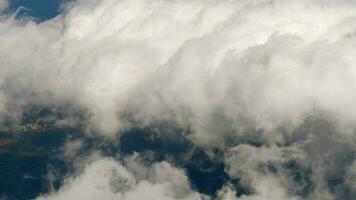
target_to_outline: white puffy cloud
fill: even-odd
[[[353,132],[356,119],[355,109],[356,95],[355,36],[356,0],[302,0],[298,1],[288,0],[173,0],[169,1],[157,0],[79,0],[69,4],[62,15],[42,23],[38,23],[25,19],[15,19],[8,15],[0,17],[0,122],[19,119],[22,110],[36,98],[37,103],[46,105],[67,104],[86,110],[90,123],[88,129],[111,136],[132,126],[146,126],[153,122],[171,120],[184,127],[189,127],[191,139],[198,143],[217,145],[227,136],[234,137],[247,128],[264,130],[269,140],[280,141],[278,127],[293,129],[301,124],[306,116],[317,113],[334,121],[347,132]],[[137,166],[127,169],[115,161],[105,159],[88,165],[83,174],[69,178],[59,191],[39,198],[68,199],[140,199],[143,194],[146,199],[200,199],[199,195],[189,190],[186,177],[164,164],[155,166],[164,174],[155,174],[152,178],[145,173],[131,173],[135,168],[145,171],[145,167]],[[296,199],[287,191],[291,180],[283,173],[272,175],[260,172],[256,169],[261,162],[286,162],[286,155],[304,155],[303,145],[286,148],[272,146],[258,148],[240,145],[233,150],[238,153],[226,159],[227,171],[231,177],[241,178],[245,185],[253,188],[255,194],[239,197],[243,199]],[[233,189],[227,189],[219,195],[227,200],[235,197]],[[317,143],[308,149],[312,153],[328,152]],[[75,150],[81,146],[79,141],[66,147]],[[112,182],[125,185],[121,191],[112,186]],[[321,188],[318,198],[330,195]],[[63,120],[61,124],[69,124],[72,120]],[[189,191],[187,196],[183,195],[179,190]],[[73,156],[70,149],[65,156]]]
[[[55,200],[75,200],[79,199],[96,200],[127,200],[146,199],[169,200],[200,200],[202,199],[200,195],[190,189],[189,184],[185,175],[181,170],[174,168],[165,162],[155,164],[152,168],[146,168],[147,172],[150,172],[150,178],[141,180],[136,178],[134,174],[128,169],[123,166],[118,162],[109,158],[101,158],[97,160],[89,163],[85,167],[82,173],[76,176],[69,177],[65,179],[64,183],[58,191],[38,197],[37,200],[44,200],[48,199]]]
[[[354,56],[355,50],[353,33],[356,27],[352,24],[355,13],[354,1],[252,1],[170,1],[122,0],[87,1],[81,0],[69,5],[64,15],[40,24],[31,21],[2,18],[0,24],[0,55],[1,113],[8,112],[9,108],[17,110],[25,105],[30,100],[33,93],[48,100],[49,94],[53,103],[66,101],[85,108],[89,111],[92,127],[104,133],[111,134],[130,126],[129,120],[146,124],[155,120],[172,119],[184,124],[190,124],[200,141],[213,141],[227,132],[235,132],[245,125],[270,130],[285,124],[298,125],[306,114],[320,110],[329,113],[341,123],[352,124],[356,117],[350,109],[354,108],[355,62]],[[16,101],[6,101],[16,97]]]

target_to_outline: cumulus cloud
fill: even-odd
[[[319,119],[314,119],[309,122],[306,122],[296,130],[286,144],[273,145],[266,143],[260,146],[245,144],[241,144],[229,149],[225,155],[226,172],[234,179],[239,179],[241,185],[249,190],[248,194],[241,194],[236,197],[236,188],[228,184],[219,193],[221,199],[326,199],[353,199],[354,195],[352,170],[355,167],[353,163],[356,157],[355,150],[355,144],[349,136],[340,136],[335,127],[329,122]]]
[[[109,200],[127,200],[146,199],[169,200],[200,200],[202,199],[200,195],[189,188],[189,184],[184,173],[165,162],[155,164],[152,168],[145,168],[151,178],[142,180],[136,178],[134,174],[132,173],[118,162],[109,158],[100,158],[100,159],[88,164],[85,168],[82,174],[72,177],[68,177],[60,190],[54,193],[41,196],[36,199],[41,200],[51,199],[52,200],[77,199],[100,200],[98,199]]]
[[[238,199],[254,200],[267,199],[274,199],[287,200],[285,199],[295,200],[299,198],[291,196],[287,190],[290,185],[286,177],[279,173],[279,163],[286,162],[286,158],[282,155],[284,154],[288,155],[289,159],[296,156],[292,149],[283,149],[275,147],[266,148],[264,147],[258,148],[245,145],[240,145],[230,150],[232,154],[227,156],[227,171],[230,176],[241,179],[242,185],[249,187],[253,190],[253,194],[244,196]],[[228,188],[225,196],[231,196],[231,189]],[[232,197],[223,197],[227,200]],[[237,199],[234,194],[234,199]]]
[[[272,130],[279,126],[287,124],[294,126],[300,124],[306,114],[320,110],[327,112],[343,124],[352,124],[356,119],[355,115],[348,111],[353,108],[355,79],[353,34],[355,27],[352,22],[355,15],[354,1],[292,1],[157,1],[153,2],[143,0],[127,1],[107,0],[98,2],[81,0],[70,4],[63,15],[40,24],[30,21],[7,18],[1,20],[0,28],[1,52],[1,97],[2,117],[10,108],[18,110],[28,102],[32,93],[47,99],[49,94],[57,102],[67,101],[85,108],[89,113],[92,127],[103,133],[111,134],[129,127],[132,121],[146,125],[156,120],[175,120],[184,125],[192,127],[198,139],[209,138],[213,139],[227,132],[235,132],[245,126]],[[8,102],[8,98],[18,100]]]
[[[223,159],[229,178],[241,180],[242,186],[251,189],[251,194],[239,195],[235,187],[228,184],[218,193],[218,198],[227,200],[236,199],[256,200],[263,199],[332,199],[342,197],[339,187],[354,192],[353,165],[355,146],[354,132],[356,119],[355,108],[356,96],[355,37],[356,1],[350,0],[327,1],[323,0],[241,0],[237,1],[225,0],[166,0],[77,0],[64,6],[63,13],[55,18],[41,23],[22,18],[16,19],[10,15],[1,15],[0,22],[0,121],[2,127],[21,121],[21,116],[27,106],[35,104],[47,106],[62,106],[61,108],[83,112],[83,120],[88,120],[85,130],[109,136],[121,133],[133,127],[148,127],[152,124],[169,121],[186,130],[185,134],[196,144],[203,144],[209,148],[216,145],[224,151]],[[81,174],[67,178],[59,191],[39,197],[39,199],[199,199],[204,198],[189,187],[189,182],[183,172],[164,162],[150,167],[128,162],[127,166],[110,159],[101,159],[87,165]],[[79,140],[64,147],[64,157],[75,157],[74,153],[84,145]],[[78,123],[79,119],[70,117],[54,123],[61,126]],[[313,126],[308,126],[308,119],[313,117],[327,119],[326,127],[312,120]],[[247,139],[259,137],[259,144],[241,144],[240,138]],[[0,0],[0,12],[6,8],[7,1]],[[327,185],[336,178],[342,182],[336,186]],[[335,158],[346,153],[349,157],[339,160]],[[291,174],[299,173],[301,180]]]

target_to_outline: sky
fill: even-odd
[[[17,9],[20,9],[18,16],[30,16],[35,18],[40,21],[44,21],[52,18],[55,17],[60,14],[61,6],[61,4],[65,1],[61,0],[11,0],[10,2],[9,0],[8,12],[16,12]],[[24,9],[20,10],[22,9],[20,8],[26,8]]]
[[[168,200],[305,200],[312,199],[335,200],[351,200],[356,198],[356,117],[355,110],[356,94],[355,26],[356,0],[300,0],[219,0],[80,0],[67,2],[44,0],[0,0],[0,129],[18,134],[27,112],[33,108],[47,108],[52,111],[38,118],[42,124],[50,123],[56,128],[76,128],[81,133],[80,137],[66,139],[55,156],[72,168],[61,179],[58,187],[53,187],[53,174],[48,170],[46,178],[48,190],[35,194],[37,200],[58,199],[126,200],[145,199]],[[91,145],[95,143],[111,145]]]

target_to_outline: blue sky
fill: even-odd
[[[58,15],[60,11],[60,4],[66,0],[11,0],[10,2],[10,6],[9,8],[10,12],[14,12],[16,10],[21,7],[25,7],[29,10],[22,10],[19,14],[19,16],[28,15],[32,16],[36,18],[40,21],[44,21],[45,20],[50,19]]]

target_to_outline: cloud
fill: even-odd
[[[313,1],[288,2],[284,1],[158,1],[154,3],[144,0],[126,1],[107,0],[99,2],[79,1],[68,4],[63,15],[39,24],[25,19],[2,18],[0,23],[1,57],[1,109],[2,117],[10,115],[12,109],[18,112],[31,100],[33,94],[45,104],[67,102],[87,110],[91,128],[110,135],[130,127],[132,123],[145,125],[159,120],[173,120],[186,127],[191,126],[197,141],[207,142],[216,140],[228,132],[239,132],[246,127],[262,128],[269,131],[281,126],[298,126],[307,114],[320,110],[327,113],[342,125],[352,124],[356,119],[355,115],[348,111],[354,107],[354,86],[355,82],[353,32],[355,28],[352,23],[355,7],[352,1],[327,2]],[[11,116],[14,120],[19,116]]]
[[[9,4],[7,0],[0,0],[0,14],[6,10],[8,6],[8,4]]]
[[[335,126],[331,123],[322,119],[317,119],[313,118],[306,121],[291,135],[281,143],[273,144],[265,143],[261,146],[249,144],[241,144],[231,148],[225,153],[225,170],[233,180],[239,180],[240,186],[237,187],[230,183],[226,183],[226,186],[220,192],[220,199],[331,199],[353,199],[354,189],[352,185],[353,179],[352,171],[356,154],[355,144],[350,137],[338,133]],[[241,188],[248,188],[249,193],[245,194],[235,192]]]
[[[82,174],[65,179],[64,184],[60,189],[60,190],[51,194],[43,195],[37,198],[39,200],[44,200],[49,199],[53,200],[72,199],[81,199],[96,200],[100,199],[105,200],[125,200],[146,199],[169,200],[174,200],[178,199],[185,200],[201,200],[200,195],[189,188],[189,184],[183,172],[174,168],[165,162],[155,164],[152,168],[144,169],[151,172],[149,180],[142,180],[138,179],[126,168],[116,161],[110,158],[101,158],[86,165]]]
[[[345,173],[346,184],[350,186],[348,187],[351,187],[351,190],[350,190],[348,198],[355,198],[356,196],[356,187],[355,189],[356,185],[356,162],[354,162],[348,169],[346,175]]]
[[[345,178],[346,174],[352,174],[352,163],[355,158],[354,134],[356,118],[355,109],[356,61],[355,30],[356,6],[353,0],[324,1],[260,0],[222,1],[206,0],[156,1],[148,0],[79,0],[66,5],[61,15],[40,24],[26,18],[16,19],[10,15],[1,15],[0,22],[0,126],[7,126],[9,122],[20,123],[22,114],[27,107],[34,104],[64,108],[68,112],[82,111],[87,131],[111,137],[134,128],[151,128],[154,123],[170,122],[183,129],[182,134],[211,154],[213,147],[219,147],[224,153],[223,158],[229,178],[241,180],[243,186],[251,189],[252,194],[239,195],[235,187],[227,185],[219,194],[222,199],[297,199],[301,198],[330,199],[341,197],[343,192],[336,192],[338,188],[354,191],[352,178]],[[145,197],[149,199],[198,199],[202,197],[188,187],[189,182],[183,172],[165,163],[156,164],[153,168],[134,164],[127,168],[114,160],[104,159],[88,164],[83,173],[69,177],[59,191],[38,198],[43,199],[136,199]],[[82,146],[82,142],[75,142],[64,147],[65,156],[70,157]],[[63,126],[81,121],[69,114],[68,119],[59,119],[56,124]],[[321,118],[331,125],[325,127],[321,123],[311,120],[312,125],[308,126],[309,119]],[[240,144],[258,137],[258,144]],[[341,184],[330,184],[334,178],[342,179]],[[295,180],[293,173],[301,173],[302,180]],[[4,1],[0,1],[0,10],[5,8]],[[146,171],[153,172],[153,177],[148,176]]]
[[[240,178],[241,182],[243,186],[251,188],[254,194],[248,195],[244,195],[239,198],[234,197],[234,199],[252,200],[273,199],[279,199],[281,200],[286,199],[295,200],[300,198],[290,195],[288,189],[291,185],[281,172],[279,168],[280,163],[286,162],[286,158],[282,155],[284,154],[288,155],[289,159],[293,159],[293,157],[300,156],[291,149],[283,149],[276,147],[269,147],[271,148],[264,147],[258,148],[247,145],[240,145],[232,149],[231,150],[231,154],[227,156],[226,162],[227,164],[227,171],[230,176],[236,178]],[[227,188],[225,196],[231,196],[231,189]],[[232,197],[224,197],[226,200]]]

